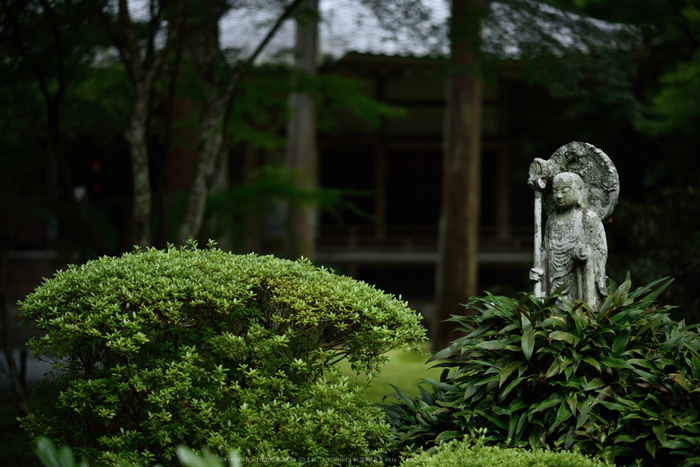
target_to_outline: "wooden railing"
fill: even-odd
[[[330,262],[355,263],[436,263],[438,254],[438,243],[437,226],[393,226],[382,232],[377,231],[373,225],[359,226],[324,227],[316,242],[318,258]],[[479,262],[484,263],[527,263],[532,261],[533,238],[531,226],[512,226],[508,235],[497,235],[496,229],[487,226],[480,229],[479,250]]]

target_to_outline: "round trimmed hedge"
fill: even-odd
[[[555,451],[539,449],[533,450],[527,450],[519,448],[502,448],[498,446],[488,446],[482,431],[482,435],[477,438],[466,438],[460,441],[454,440],[439,444],[434,448],[433,452],[423,451],[411,455],[401,463],[401,467],[514,467],[613,467],[613,465],[572,451]]]
[[[21,303],[23,323],[48,331],[46,335],[29,341],[34,355],[55,362],[55,372],[33,390],[36,411],[21,422],[33,437],[44,436],[73,447],[77,453],[100,465],[115,462],[173,465],[176,445],[185,445],[195,449],[209,448],[223,455],[235,448],[245,457],[285,458],[293,466],[300,457],[338,458],[379,456],[370,446],[388,431],[381,412],[339,376],[333,364],[346,357],[356,369],[374,374],[384,361],[383,353],[396,347],[413,348],[426,339],[417,314],[404,302],[366,284],[312,265],[308,260],[290,261],[267,256],[233,255],[212,247],[203,250],[192,247],[139,250],[116,258],[106,257],[61,271],[41,285]]]

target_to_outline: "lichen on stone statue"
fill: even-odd
[[[536,282],[535,294],[541,298],[558,291],[563,299],[585,301],[593,311],[599,310],[606,296],[606,278],[607,242],[602,219],[607,219],[612,213],[619,194],[619,179],[614,165],[604,153],[590,144],[574,142],[566,145],[556,151],[550,160],[535,159],[531,166],[529,184],[536,190],[535,213],[535,264],[530,273],[530,278]],[[543,198],[546,212],[548,216],[543,239],[541,214]]]

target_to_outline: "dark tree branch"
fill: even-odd
[[[286,19],[287,20],[304,0],[295,0],[290,4],[289,4],[277,20],[273,27],[268,32],[268,33],[258,46],[254,52],[234,73],[229,81],[226,91],[226,96],[231,96],[232,92],[235,88],[242,75],[248,70],[276,33]],[[229,113],[227,108],[227,114]]]

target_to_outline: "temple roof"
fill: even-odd
[[[320,58],[337,60],[350,52],[378,55],[413,56],[446,55],[449,50],[447,35],[450,2],[445,0],[421,0],[422,11],[415,14],[405,15],[398,11],[385,9],[384,15],[378,16],[370,6],[373,0],[320,0],[319,48]],[[520,59],[546,51],[558,55],[570,53],[586,53],[597,47],[632,49],[637,42],[633,28],[573,14],[530,0],[510,0],[506,2],[487,1],[488,12],[482,24],[482,51],[491,56],[504,59]],[[232,10],[225,15],[220,24],[220,38],[222,47],[238,51],[244,56],[248,56],[260,42],[280,13],[279,9],[247,7]],[[294,44],[294,21],[287,21],[268,45],[260,58],[264,61],[289,57]]]

